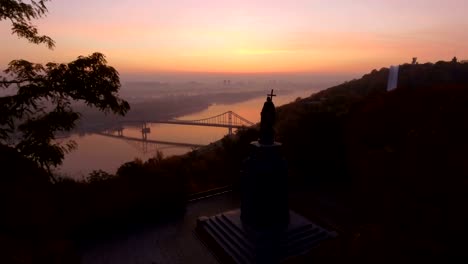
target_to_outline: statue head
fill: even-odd
[[[273,99],[269,96],[267,96],[267,100],[266,98],[267,102],[271,102],[272,100]]]

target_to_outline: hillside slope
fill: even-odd
[[[350,218],[332,220],[340,225],[349,227],[354,234],[360,236],[359,249],[354,245],[348,245],[356,255],[366,257],[390,256],[405,259],[409,257],[448,254],[465,255],[466,242],[460,242],[457,238],[468,234],[467,194],[468,182],[468,123],[468,64],[440,62],[434,64],[412,65],[401,65],[398,88],[391,92],[386,92],[388,69],[374,71],[360,79],[348,82],[279,108],[277,129],[278,139],[284,143],[286,157],[292,170],[291,177],[292,185],[302,189],[317,190],[330,190],[328,199],[333,199],[336,207],[328,209],[339,211],[341,206],[353,211]],[[310,200],[295,201],[296,205],[307,214],[314,210],[313,195],[311,190]]]

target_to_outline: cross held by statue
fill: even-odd
[[[273,91],[275,90],[272,89],[270,94],[267,94],[268,98],[269,96],[271,100],[273,97],[274,96],[276,96],[276,93],[275,95]]]

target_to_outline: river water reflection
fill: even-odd
[[[66,155],[63,165],[55,171],[61,175],[79,180],[84,178],[91,171],[100,169],[114,174],[118,167],[124,163],[133,160],[137,158],[145,160],[154,156],[157,150],[161,150],[164,156],[179,155],[191,151],[191,147],[185,147],[160,144],[146,144],[141,142],[124,140],[116,138],[112,138],[96,134],[88,134],[84,135],[74,135],[68,138],[73,140],[78,144],[78,148],[72,152]],[[228,133],[228,128],[159,124],[150,124],[151,133],[147,135],[147,138],[152,140],[176,142],[205,145],[218,140]],[[205,110],[188,115],[176,117],[181,120],[193,120],[205,118],[217,115],[230,110],[236,113],[250,121],[256,123],[260,121],[260,112],[266,97],[256,98],[242,102],[233,104],[226,104],[212,105]],[[312,89],[297,91],[282,96],[279,91],[279,96],[274,98],[275,105],[279,106],[292,101],[299,97],[306,97],[317,91]],[[125,137],[141,138],[141,128],[131,127],[125,127],[123,132]]]

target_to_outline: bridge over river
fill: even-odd
[[[176,119],[162,120],[128,120],[119,122],[119,125],[113,128],[97,133],[98,134],[104,136],[126,140],[128,142],[139,142],[144,143],[143,148],[143,153],[149,144],[157,144],[177,146],[188,147],[198,147],[203,146],[202,144],[168,141],[148,139],[148,134],[152,133],[148,124],[166,124],[196,126],[221,127],[229,129],[227,132],[230,136],[233,132],[233,129],[245,128],[254,125],[254,123],[239,115],[232,111],[228,111],[221,114],[206,118],[194,120],[180,120]],[[141,138],[124,136],[125,125],[137,125],[141,127]]]

